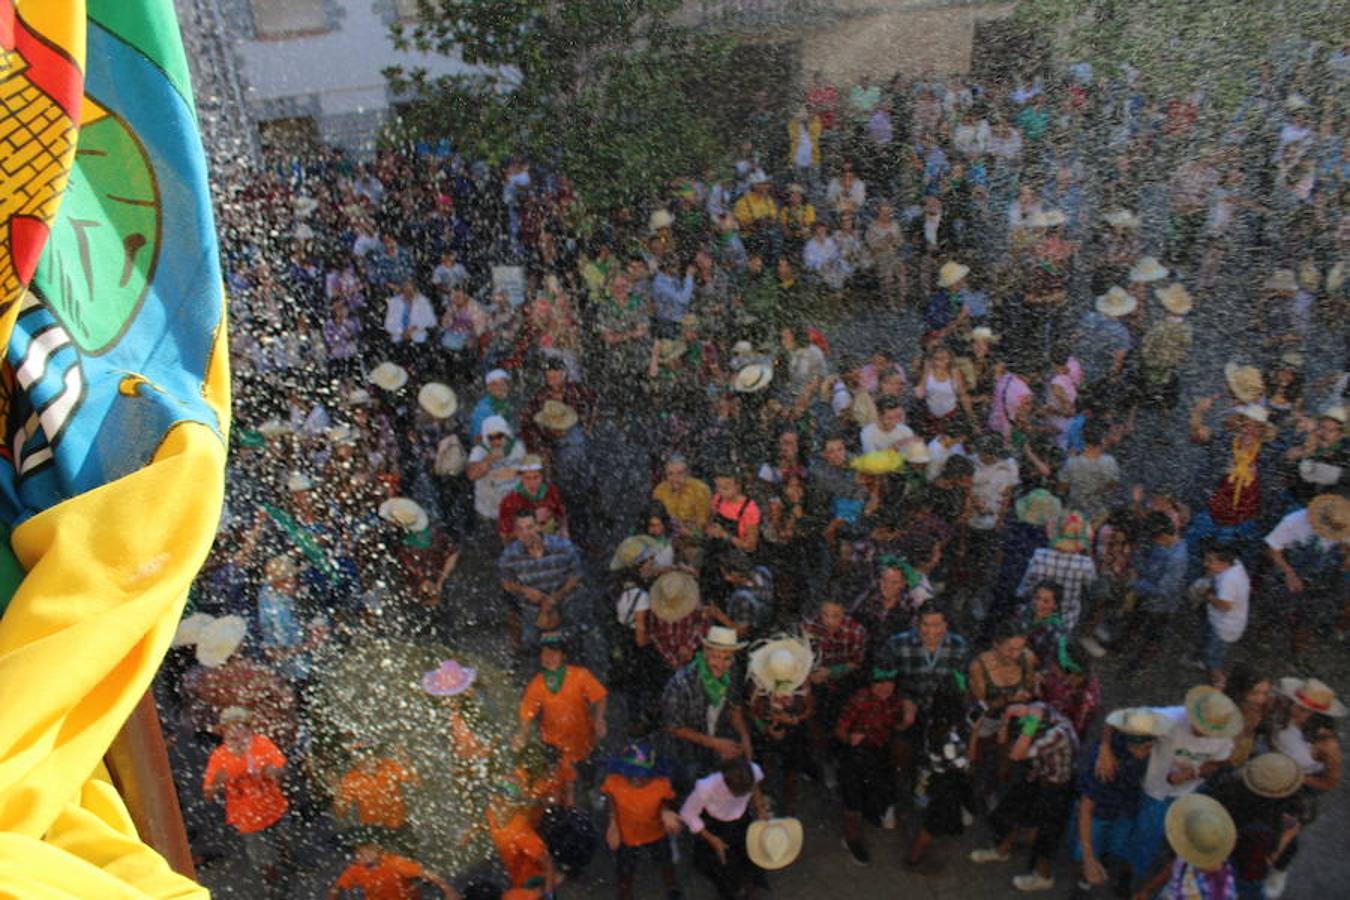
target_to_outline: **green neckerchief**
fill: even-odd
[[[712,675],[704,657],[701,651],[694,657],[695,667],[704,690],[712,706],[720,706],[725,698],[730,682],[731,675],[730,670],[719,678]]]
[[[613,308],[618,311],[628,313],[637,310],[641,304],[643,298],[636,292],[630,291],[627,299],[621,306],[610,292],[606,291],[604,295],[606,302]]]
[[[524,487],[523,483],[518,483],[515,490],[519,495],[532,502],[536,503],[544,499],[548,492],[549,486],[545,481],[541,485],[537,494],[530,494]]]
[[[327,577],[331,579],[335,576],[333,568],[326,555],[311,533],[307,530],[288,512],[271,504],[263,504],[262,508],[290,538],[306,558]]]
[[[567,672],[567,666],[564,665],[554,670],[542,669],[540,674],[549,693],[554,694],[559,693],[562,688]]]
[[[1031,625],[1032,628],[1043,627],[1062,627],[1062,621],[1058,613],[1058,611],[1043,619],[1033,618]]]
[[[410,531],[405,534],[402,541],[405,546],[420,549],[424,549],[432,546],[432,534],[430,528],[426,528],[418,531]]]

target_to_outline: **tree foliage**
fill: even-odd
[[[603,209],[627,203],[647,189],[710,163],[718,149],[715,112],[706,100],[718,84],[727,85],[731,46],[711,35],[673,25],[668,17],[680,4],[672,0],[421,0],[417,23],[393,26],[394,45],[460,59],[473,69],[468,75],[432,77],[423,69],[392,68],[385,73],[394,95],[410,100],[398,124],[404,138],[447,139],[468,154],[495,161],[516,153],[557,161],[571,176],[588,204]]]

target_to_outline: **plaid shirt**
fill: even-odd
[[[1017,597],[1027,597],[1036,584],[1043,580],[1059,583],[1063,593],[1059,610],[1066,631],[1072,631],[1077,624],[1082,608],[1082,599],[1088,588],[1097,578],[1097,569],[1091,557],[1083,554],[1062,552],[1047,548],[1040,548],[1035,551],[1017,590]]]
[[[514,541],[503,551],[498,561],[499,578],[502,583],[515,583],[550,594],[556,591],[571,578],[582,576],[581,562],[577,550],[569,540],[553,535],[542,535],[543,551],[540,557],[533,557],[521,541]]]
[[[686,663],[699,648],[708,627],[708,617],[705,608],[700,608],[676,622],[667,622],[653,615],[648,616],[648,633],[655,648],[668,667],[672,670],[678,669]]]
[[[837,728],[845,734],[860,733],[864,735],[863,745],[879,748],[889,745],[903,716],[905,698],[901,692],[895,691],[886,699],[877,698],[869,686],[858,689],[847,703],[839,718]]]
[[[1078,744],[1077,735],[1071,722],[1052,708],[1046,708],[1046,713],[1049,717],[1049,727],[1031,742],[1028,753],[1030,765],[1028,779],[1039,783],[1058,786],[1068,784],[1074,776],[1074,759]]]
[[[926,706],[941,686],[954,684],[954,675],[958,673],[964,676],[969,666],[969,649],[964,637],[948,632],[933,655],[924,649],[917,629],[894,635],[886,644],[878,662],[882,667],[897,669],[900,674],[900,685],[906,693],[917,701],[922,709]]]
[[[851,617],[846,616],[838,628],[831,634],[816,616],[803,622],[803,631],[809,637],[813,650],[818,654],[818,666],[822,668],[848,664],[861,667],[865,659],[867,648],[867,633],[861,624]]]
[[[708,717],[710,703],[693,662],[678,670],[666,684],[661,699],[662,721],[667,730],[686,728],[702,734],[709,734]],[[732,674],[724,702],[712,731],[712,736],[736,740],[740,739],[731,723],[731,713],[743,703],[742,681]],[[671,739],[669,745],[676,756],[687,761],[703,760],[704,750],[684,740]]]

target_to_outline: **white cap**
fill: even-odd
[[[485,383],[490,384],[496,381],[510,381],[510,375],[505,369],[497,368],[488,372],[485,376]]]

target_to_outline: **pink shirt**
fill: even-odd
[[[1011,440],[1012,432],[1012,420],[1016,412],[1032,398],[1032,391],[1025,381],[1015,374],[1005,374],[998,379],[994,388],[989,424],[990,429],[999,432],[1007,440]]]

